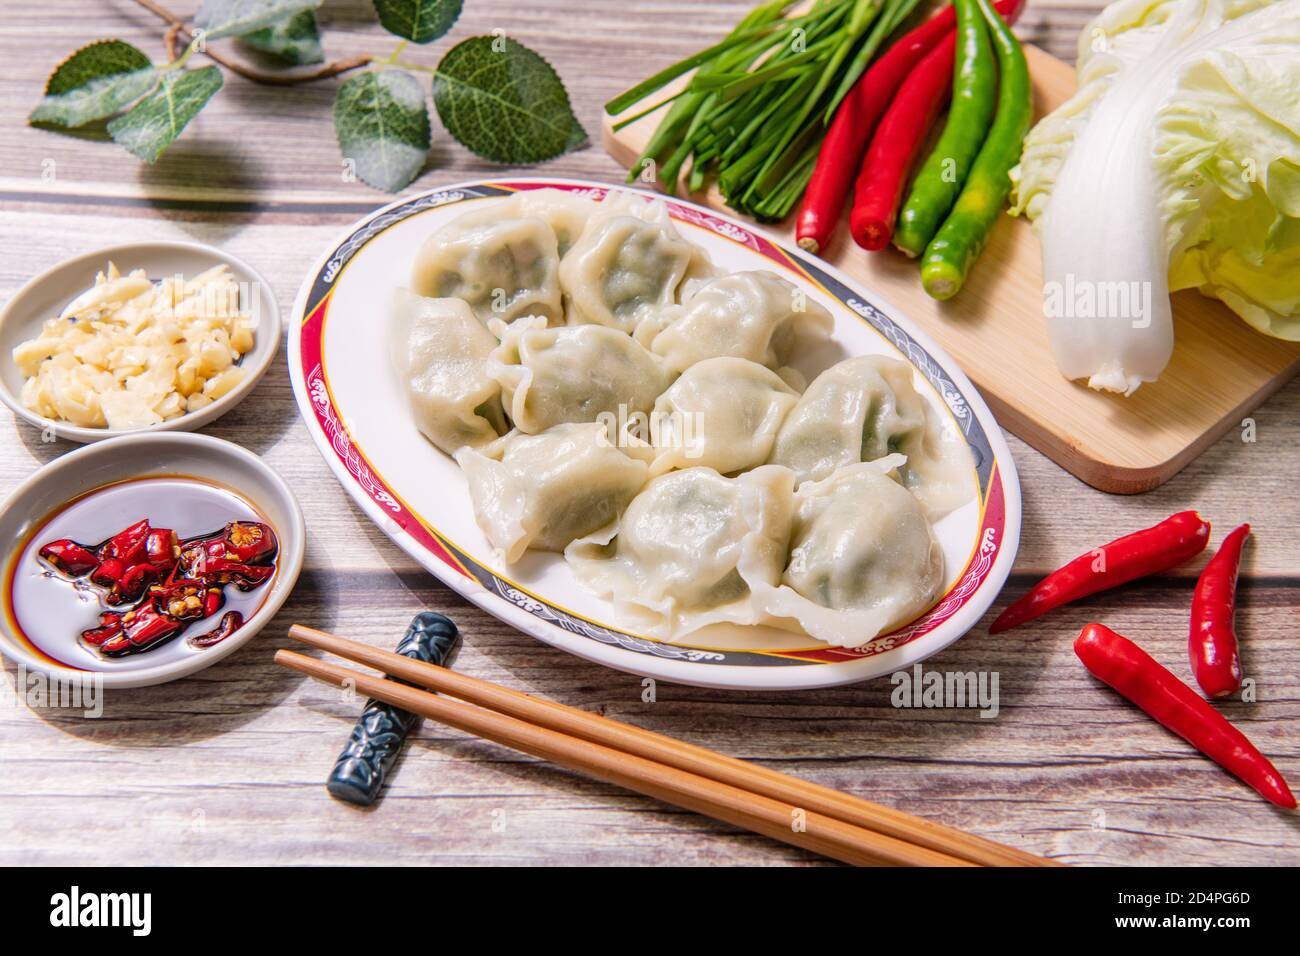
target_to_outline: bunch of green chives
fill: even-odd
[[[712,173],[730,208],[766,221],[782,219],[805,192],[829,119],[892,32],[911,14],[920,0],[818,0],[810,5],[780,1],[760,4],[739,22],[724,40],[665,69],[605,104],[607,113],[617,116],[693,68],[695,72],[683,89],[616,123],[616,130],[672,102],[629,177],[632,182],[650,162],[671,192],[689,163],[688,190],[698,190]]]

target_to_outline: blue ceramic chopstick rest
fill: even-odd
[[[389,771],[410,731],[419,723],[419,717],[392,705],[371,699],[366,704],[327,781],[327,791],[337,799],[368,807],[375,802]],[[414,616],[395,652],[401,655],[441,666],[445,664],[458,640],[458,629],[448,617],[426,610]]]

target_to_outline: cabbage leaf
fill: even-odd
[[[1128,393],[1159,376],[1173,348],[1173,329],[1167,293],[1189,287],[1220,299],[1258,330],[1283,339],[1300,340],[1300,0],[1120,0],[1106,8],[1080,35],[1077,94],[1032,129],[1013,177],[1013,212],[1029,215],[1042,242],[1049,328],[1058,365],[1069,378],[1087,378],[1091,386]]]

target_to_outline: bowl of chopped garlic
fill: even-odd
[[[281,319],[270,284],[246,263],[218,249],[200,243],[157,241],[121,245],[91,252],[62,263],[30,280],[0,311],[0,401],[47,435],[84,443],[141,431],[192,430],[217,419],[250,392],[273,361],[281,340]]]

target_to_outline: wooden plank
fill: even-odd
[[[641,681],[556,652],[463,605],[456,596],[423,574],[322,573],[319,556],[276,623],[249,648],[188,681],[110,695],[104,716],[92,721],[54,710],[0,709],[4,773],[0,780],[0,863],[410,863],[735,864],[820,862],[799,851],[721,826],[429,724],[422,726],[379,805],[363,812],[326,798],[322,783],[361,703],[270,664],[290,620],[330,628],[379,645],[392,645],[411,613],[426,606],[455,614],[467,636],[456,668],[735,755],[1068,862],[1270,865],[1297,862],[1296,836],[1290,820],[1091,679],[1073,659],[1068,638],[1098,607],[1067,610],[1050,622],[992,638],[981,629],[925,666],[998,673],[1001,710],[993,720],[969,710],[911,710],[892,707],[890,682],[798,694],[720,692],[660,684],[649,703]],[[1226,711],[1293,778],[1300,768],[1293,732],[1300,715],[1300,649],[1290,640],[1251,650],[1247,668],[1268,678],[1257,705],[1229,704]],[[1176,617],[1189,594],[1187,582],[1159,582],[1106,603],[1111,620],[1164,661],[1178,661],[1184,642],[1149,611]],[[1242,632],[1282,631],[1292,626],[1293,586],[1250,587]],[[90,805],[115,807],[113,816],[87,813]]]
[[[1061,377],[1052,357],[1042,310],[1043,284],[1039,244],[1026,220],[1002,217],[962,293],[946,303],[931,299],[920,285],[915,263],[894,249],[870,255],[853,244],[844,223],[823,258],[858,282],[863,289],[882,296],[938,340],[981,390],[1002,425],[1094,487],[1123,494],[1147,491],[1168,480],[1300,370],[1300,343],[1281,342],[1256,332],[1221,303],[1188,290],[1173,297],[1177,345],[1171,362],[1157,382],[1145,384],[1129,397],[1095,391]],[[1073,68],[1041,50],[1028,46],[1036,107],[1040,115],[1062,103],[1074,89]],[[602,126],[604,147],[623,166],[635,165],[663,113],[661,109],[615,133],[616,117],[605,117]],[[728,210],[715,185],[692,198],[715,209]],[[793,245],[793,223],[789,220],[773,228],[778,236]],[[623,115],[634,115],[644,105],[636,104]]]
[[[895,710],[888,681],[802,694],[729,693],[659,684],[652,704],[637,678],[597,667],[518,634],[460,599],[413,564],[358,511],[326,468],[296,413],[282,360],[244,403],[204,432],[244,444],[281,472],[302,500],[309,530],[305,571],[290,602],[260,637],[220,665],[173,684],[112,694],[100,719],[14,702],[12,664],[0,671],[0,864],[342,863],[816,865],[820,860],[426,724],[377,808],[362,812],[329,800],[322,782],[360,706],[270,664],[290,622],[303,621],[391,648],[413,613],[426,607],[452,614],[467,636],[458,669],[744,757],[1034,851],[1082,864],[1297,865],[1300,831],[1247,790],[1086,676],[1068,650],[1072,630],[1094,617],[1131,636],[1185,677],[1183,631],[1196,564],[995,638],[986,634],[988,619],[926,666],[998,671],[1003,708],[994,720],[965,711]],[[341,179],[327,111],[338,82],[293,91],[255,87],[233,77],[194,127],[155,167],[144,167],[113,145],[31,129],[24,119],[47,71],[75,47],[100,36],[121,36],[156,55],[161,31],[131,0],[61,0],[57,19],[38,3],[11,3],[0,25],[0,54],[10,69],[0,87],[1,301],[32,274],[75,252],[140,238],[190,238],[219,244],[263,270],[286,308],[311,263],[337,231],[389,197]],[[1227,710],[1293,780],[1300,779],[1297,601],[1300,593],[1300,510],[1290,506],[1300,465],[1299,380],[1253,412],[1255,442],[1228,434],[1166,485],[1139,497],[1115,497],[1093,491],[1012,435],[1009,441],[1021,474],[1024,508],[1021,552],[1005,601],[1050,568],[1112,536],[1193,505],[1215,520],[1217,538],[1239,520],[1256,524],[1243,572],[1241,625],[1248,671],[1260,680],[1260,702]],[[615,6],[604,0],[472,0],[451,37],[410,55],[431,62],[454,41],[501,26],[546,55],[569,85],[579,117],[591,132],[599,128],[601,104],[630,82],[719,37],[750,5],[750,0],[660,0]],[[0,409],[0,495],[75,445],[42,442],[38,433]],[[391,50],[367,0],[332,0],[324,6],[327,51],[334,56]],[[1031,0],[1018,30],[1067,57],[1094,0]],[[476,159],[437,132],[434,156],[419,189],[504,171]],[[597,147],[545,165],[544,174],[617,181],[620,168]],[[55,161],[55,182],[41,178],[45,159]]]

